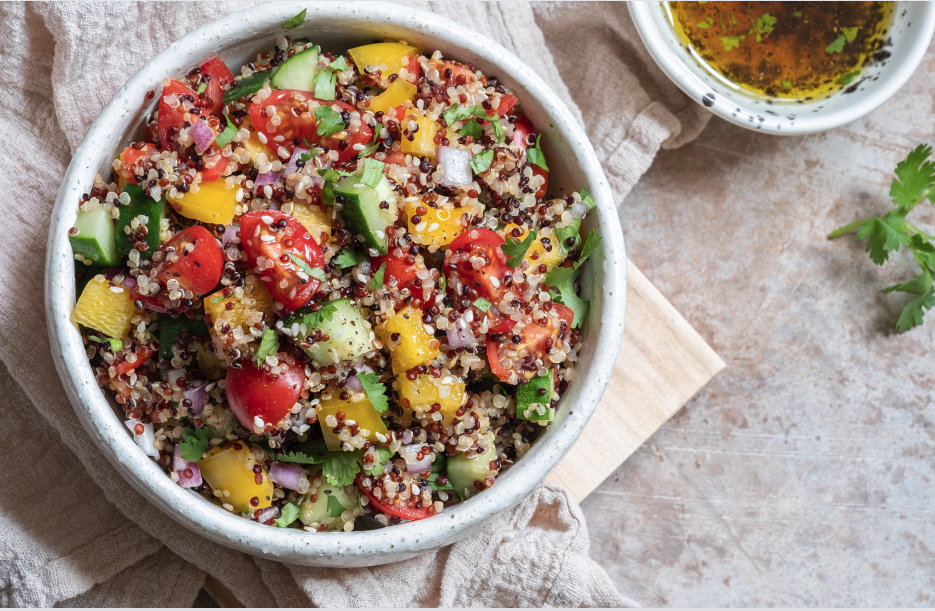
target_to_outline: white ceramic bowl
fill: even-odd
[[[672,27],[672,17],[666,2],[629,2],[631,16],[643,42],[658,65],[669,78],[692,99],[720,117],[745,128],[781,135],[797,135],[826,131],[857,120],[883,104],[906,83],[924,56],[935,29],[935,4],[928,2],[897,2],[887,38],[892,39],[892,45],[885,47],[892,55],[882,62],[866,66],[851,86],[826,97],[801,103],[760,96],[740,89],[704,65],[679,39]]]
[[[59,375],[85,429],[116,469],[138,491],[183,526],[214,541],[254,555],[297,564],[339,566],[367,566],[408,558],[427,550],[448,544],[476,531],[497,514],[516,504],[543,478],[573,444],[593,412],[607,384],[622,337],[625,305],[625,254],[622,234],[609,186],[587,136],[557,96],[533,71],[500,45],[462,25],[430,13],[378,3],[318,4],[287,2],[239,11],[195,30],[161,52],[128,80],[92,125],[69,166],[52,216],[47,258],[46,307],[52,347]],[[157,99],[142,107],[146,91],[159,90],[163,77],[182,74],[218,52],[230,66],[239,67],[273,44],[283,22],[308,7],[307,21],[289,34],[308,37],[329,49],[340,50],[379,39],[404,39],[458,60],[472,63],[486,74],[495,75],[518,94],[525,114],[544,134],[543,143],[551,165],[550,184],[556,194],[588,187],[599,206],[586,220],[586,229],[597,228],[604,244],[592,257],[583,276],[592,305],[577,377],[562,400],[556,420],[526,456],[498,477],[495,487],[433,518],[373,531],[345,533],[309,533],[301,530],[273,528],[240,518],[177,486],[135,444],[122,421],[95,382],[77,328],[68,321],[75,299],[72,255],[66,233],[76,220],[78,198],[90,189],[95,174],[108,168],[113,158],[139,131],[140,120],[154,109]]]

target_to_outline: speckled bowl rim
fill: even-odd
[[[380,3],[322,4],[289,1],[233,13],[193,31],[172,44],[133,75],[94,121],[68,167],[51,219],[46,266],[46,312],[54,360],[67,393],[85,429],[110,462],[137,491],[186,528],[225,546],[270,559],[305,565],[366,566],[404,559],[453,542],[477,530],[502,511],[516,504],[540,482],[577,439],[604,392],[622,339],[626,289],[626,258],[621,229],[610,188],[587,136],[562,101],[532,70],[499,44],[457,23],[431,13]],[[72,253],[66,236],[78,213],[74,202],[91,186],[94,175],[108,164],[118,143],[111,125],[140,104],[146,91],[165,77],[209,57],[212,53],[248,39],[249,33],[277,27],[304,8],[309,8],[307,20],[352,20],[375,30],[382,26],[407,28],[416,40],[420,34],[442,36],[450,45],[468,49],[506,81],[525,88],[527,104],[538,103],[548,114],[547,138],[571,154],[565,163],[576,164],[598,205],[596,219],[588,218],[604,238],[603,253],[598,250],[589,266],[600,265],[593,274],[601,297],[594,296],[592,320],[597,338],[588,371],[582,367],[559,408],[565,419],[550,427],[550,431],[489,490],[433,518],[374,531],[343,533],[309,533],[299,530],[273,528],[237,517],[174,484],[136,445],[95,382],[78,330],[68,319],[75,302]]]
[[[786,108],[779,104],[767,108],[753,103],[752,99],[741,94],[728,98],[713,93],[712,87],[687,67],[683,54],[675,49],[669,35],[671,29],[661,32],[652,14],[663,2],[655,1],[627,2],[630,14],[639,35],[654,60],[670,80],[693,100],[717,116],[747,129],[778,135],[802,135],[827,131],[860,119],[886,102],[907,82],[923,59],[935,31],[935,2],[913,2],[914,8],[920,12],[911,32],[906,36],[907,51],[900,62],[891,62],[880,71],[888,75],[884,84],[848,104],[840,104],[835,108],[821,108],[824,98],[787,108],[796,110],[794,121],[788,121],[778,110]],[[818,112],[805,112],[816,107]]]

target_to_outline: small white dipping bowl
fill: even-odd
[[[887,59],[865,66],[851,85],[828,96],[803,102],[791,101],[759,95],[739,88],[703,64],[679,38],[672,26],[672,17],[666,2],[628,2],[631,16],[643,42],[658,65],[669,78],[692,99],[723,119],[749,129],[780,135],[798,135],[826,131],[852,122],[875,110],[897,92],[908,80],[924,56],[935,30],[935,4],[928,2],[897,2],[885,39],[890,39],[892,43],[884,48],[891,54]]]
[[[503,47],[473,30],[470,23],[460,24],[434,14],[382,3],[331,3],[285,2],[247,9],[224,17],[189,33],[152,59],[126,82],[92,125],[67,170],[51,219],[46,269],[46,309],[53,353],[61,380],[87,433],[127,482],[168,515],[193,532],[240,551],[288,563],[330,566],[367,566],[401,560],[452,543],[476,531],[494,517],[519,502],[553,468],[578,437],[600,399],[609,380],[623,334],[626,258],[621,228],[607,181],[587,136],[555,93],[528,67]],[[562,399],[555,421],[522,459],[499,476],[493,488],[432,518],[373,531],[312,533],[294,529],[281,529],[245,520],[176,485],[134,442],[123,423],[123,412],[114,408],[96,384],[77,328],[68,320],[75,303],[74,261],[66,232],[75,223],[80,195],[90,190],[96,173],[107,174],[112,160],[132,139],[139,138],[141,119],[154,110],[158,99],[146,101],[147,90],[160,91],[162,79],[183,74],[217,53],[236,71],[263,49],[273,46],[284,22],[307,7],[305,24],[288,32],[293,38],[306,37],[340,53],[351,47],[383,39],[405,40],[457,60],[473,63],[482,73],[496,76],[519,96],[524,113],[544,135],[542,142],[551,167],[550,192],[559,195],[587,187],[599,206],[583,223],[603,236],[603,245],[592,256],[583,273],[583,290],[592,307],[583,336],[584,345],[576,377]],[[609,439],[594,439],[590,443],[614,443]]]

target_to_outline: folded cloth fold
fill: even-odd
[[[351,570],[313,569],[255,559],[192,535],[144,499],[117,474],[79,424],[55,372],[43,312],[42,278],[49,217],[63,173],[92,121],[130,74],[178,37],[220,15],[253,4],[244,2],[0,4],[0,20],[5,26],[0,82],[6,98],[0,108],[0,140],[7,145],[0,164],[7,186],[0,195],[0,287],[0,426],[10,434],[0,449],[0,459],[7,466],[0,476],[0,560],[0,604],[5,606],[100,605],[189,605],[207,571],[249,606],[334,605],[630,606],[634,602],[618,593],[602,568],[589,558],[587,530],[579,507],[563,489],[542,485],[518,506],[462,542],[399,565]],[[498,40],[543,77],[585,125],[603,160],[619,203],[662,147],[676,146],[696,136],[707,118],[665,80],[643,50],[622,4],[415,3]]]

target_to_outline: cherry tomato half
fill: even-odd
[[[145,160],[156,150],[156,145],[152,143],[145,143],[139,150],[131,146],[127,147],[120,156],[121,162],[121,174],[127,183],[138,184],[134,177],[137,164],[144,160],[141,165],[144,172],[152,166],[152,162],[147,163]],[[123,176],[123,172],[127,172],[130,176]]]
[[[288,153],[284,158],[288,158],[296,145],[294,140],[305,138],[311,143],[319,143],[323,146],[338,151],[338,162],[347,161],[359,153],[354,148],[355,144],[368,144],[374,134],[372,128],[363,122],[354,133],[348,128],[340,130],[327,137],[318,136],[317,129],[319,122],[314,113],[308,109],[308,101],[315,99],[312,93],[294,90],[277,90],[261,102],[256,102],[250,106],[250,115],[253,124],[266,140],[267,146],[274,151],[283,146]],[[340,101],[329,101],[315,100],[321,105],[331,107],[337,106],[344,112],[351,113],[360,111],[350,105]],[[278,125],[273,125],[271,118],[275,113],[281,121]]]
[[[526,148],[530,146],[534,146],[534,138],[529,138],[530,135],[536,136],[531,123],[525,117],[521,117],[515,122],[514,126],[513,143],[524,151],[524,157]],[[530,164],[534,175],[543,177],[545,181],[535,194],[537,198],[545,197],[548,184],[548,171],[534,164]]]
[[[211,291],[220,281],[224,263],[222,250],[216,238],[209,233],[203,226],[195,225],[185,229],[161,246],[160,250],[164,253],[170,248],[174,249],[176,260],[171,262],[166,262],[157,276],[160,282],[164,287],[171,278],[177,280],[181,288],[191,290],[198,297]]]
[[[511,372],[515,371],[521,378],[530,379],[536,375],[536,370],[513,366],[508,371],[502,364],[502,354],[508,345],[517,352],[521,352],[524,348],[532,358],[545,360],[547,352],[550,346],[548,341],[557,339],[566,340],[570,332],[574,314],[573,310],[564,305],[552,302],[552,310],[557,313],[557,318],[550,318],[545,326],[535,323],[527,324],[519,334],[520,339],[519,343],[513,343],[513,338],[507,334],[498,341],[493,339],[492,334],[488,334],[486,343],[488,361],[495,376],[502,381],[513,383]]]
[[[308,267],[323,274],[324,259],[320,247],[304,226],[295,218],[275,210],[250,211],[240,218],[242,247],[250,263],[255,266],[260,255],[272,261],[274,267],[265,269],[260,275],[273,297],[291,311],[306,304],[321,285],[321,281],[308,273]]]
[[[202,74],[211,78],[208,82],[205,90],[201,95],[200,101],[206,106],[210,108],[215,115],[220,116],[223,108],[224,86],[228,83],[234,82],[234,76],[220,57],[215,56],[200,66]]]
[[[398,496],[394,498],[394,504],[385,504],[385,499],[377,499],[373,493],[373,488],[364,486],[363,482],[364,474],[358,474],[357,479],[357,487],[368,497],[369,503],[377,512],[384,513],[405,520],[418,520],[430,517],[435,514],[434,506],[420,508],[404,506],[395,504],[399,499]],[[415,502],[410,499],[410,502]]]
[[[125,375],[136,369],[145,363],[154,352],[154,350],[148,346],[138,346],[134,351],[136,359],[133,363],[129,363],[124,359],[114,364],[118,375]]]
[[[287,370],[277,376],[269,374],[258,368],[254,362],[244,362],[241,368],[230,367],[227,372],[225,389],[231,409],[242,425],[249,431],[254,431],[254,417],[259,417],[265,424],[276,425],[294,406],[304,389],[306,382],[305,365],[285,353],[279,353],[280,367],[288,366]]]
[[[197,101],[203,99],[195,91],[176,80],[171,79],[169,85],[164,88],[160,101],[157,128],[162,149],[173,151],[179,151],[182,159],[188,161],[188,156],[184,151],[180,151],[175,138],[185,121],[185,114],[180,105],[176,107],[170,106],[166,99],[173,95],[181,96],[186,95]],[[212,166],[201,170],[203,182],[210,182],[219,179],[228,165],[227,159],[219,154],[216,147],[212,145],[209,149],[214,149],[215,155],[211,158]],[[202,116],[213,116],[209,108],[203,108],[196,105],[198,111],[189,113],[191,121],[196,121]],[[202,160],[208,165],[208,158]]]
[[[510,111],[518,102],[518,98],[510,94],[503,94],[496,111],[497,115],[501,117]]]
[[[508,268],[506,262],[507,258],[500,246],[505,243],[504,238],[492,230],[484,228],[472,228],[461,233],[449,246],[445,256],[444,271],[449,287],[453,288],[462,285],[467,285],[480,296],[496,304],[504,291],[503,280]],[[468,258],[473,256],[480,257],[487,263],[476,270]]]
[[[384,263],[386,266],[383,281],[385,285],[389,285],[391,279],[395,280],[397,289],[401,289],[417,278],[418,268],[414,261],[410,264],[406,262],[406,254],[399,258],[391,255],[382,255],[371,259],[371,268],[375,274]]]

